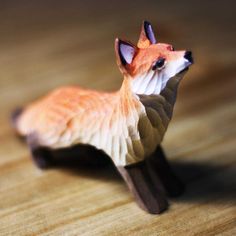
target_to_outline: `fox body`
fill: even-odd
[[[102,150],[111,157],[116,166],[124,166],[141,161],[152,154],[161,142],[171,119],[178,86],[186,70],[192,63],[191,53],[187,51],[174,51],[172,46],[168,44],[157,43],[151,26],[148,22],[144,22],[142,28],[139,40],[137,46],[127,41],[116,39],[115,44],[115,49],[118,65],[124,77],[120,90],[110,93],[83,89],[77,86],[69,86],[60,88],[53,91],[39,100],[32,103],[24,108],[23,112],[17,117],[15,127],[20,134],[27,137],[34,137],[34,146],[55,149],[73,146],[77,144],[89,144],[97,148]]]

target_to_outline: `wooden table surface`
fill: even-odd
[[[49,1],[45,4],[41,1],[0,1],[0,8],[0,179],[0,235],[236,235],[236,89],[235,4],[231,1],[209,1],[205,3],[197,1],[176,1],[172,3],[165,1],[87,1],[83,3],[78,1]],[[150,215],[139,209],[121,178],[110,164],[102,167],[79,165],[70,165],[43,171],[39,170],[33,165],[26,145],[16,137],[9,123],[9,114],[14,107],[25,104],[53,89],[60,85],[71,84],[78,84],[82,86],[110,91],[119,88],[122,80],[116,65],[113,47],[115,37],[119,36],[137,42],[141,23],[144,18],[150,20],[154,26],[159,41],[172,43],[177,48],[189,48],[194,52],[195,64],[187,74],[181,85],[173,119],[163,142],[166,153],[174,168],[187,185],[186,193],[179,198],[170,200],[170,209],[161,215]]]

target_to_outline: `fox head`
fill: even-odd
[[[137,46],[133,45],[131,42],[118,39],[115,40],[115,49],[117,61],[119,68],[123,74],[125,78],[129,80],[131,87],[133,93],[140,94],[159,94],[165,87],[169,79],[177,75],[178,74],[180,78],[192,63],[193,63],[192,52],[183,50],[179,51],[175,51],[172,45],[168,44],[162,43],[157,42],[153,31],[150,23],[144,20],[142,27],[141,32]]]

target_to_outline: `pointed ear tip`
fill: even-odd
[[[115,41],[116,44],[126,43],[126,40],[120,39],[121,38],[116,38]]]
[[[135,45],[133,45],[133,43],[129,41],[124,39],[116,38],[115,43],[115,44],[120,46],[122,44],[129,45],[135,47]]]
[[[121,41],[119,38],[116,38],[115,41],[114,45],[116,46],[114,47],[118,49],[120,47]]]
[[[115,43],[116,45],[119,44],[120,40],[119,38],[115,38]]]
[[[149,21],[145,20],[143,20],[143,25],[151,25],[151,23]]]

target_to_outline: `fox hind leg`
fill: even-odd
[[[52,153],[47,148],[39,147],[40,148],[31,149],[31,153],[33,160],[37,167],[39,167],[41,169],[46,169],[52,166],[53,166],[54,162],[52,157]]]
[[[37,167],[38,167],[41,169],[46,169],[54,165],[54,161],[52,152],[49,148],[38,146],[36,143],[35,137],[34,135],[30,135],[27,137],[27,141],[31,154],[32,158]]]

